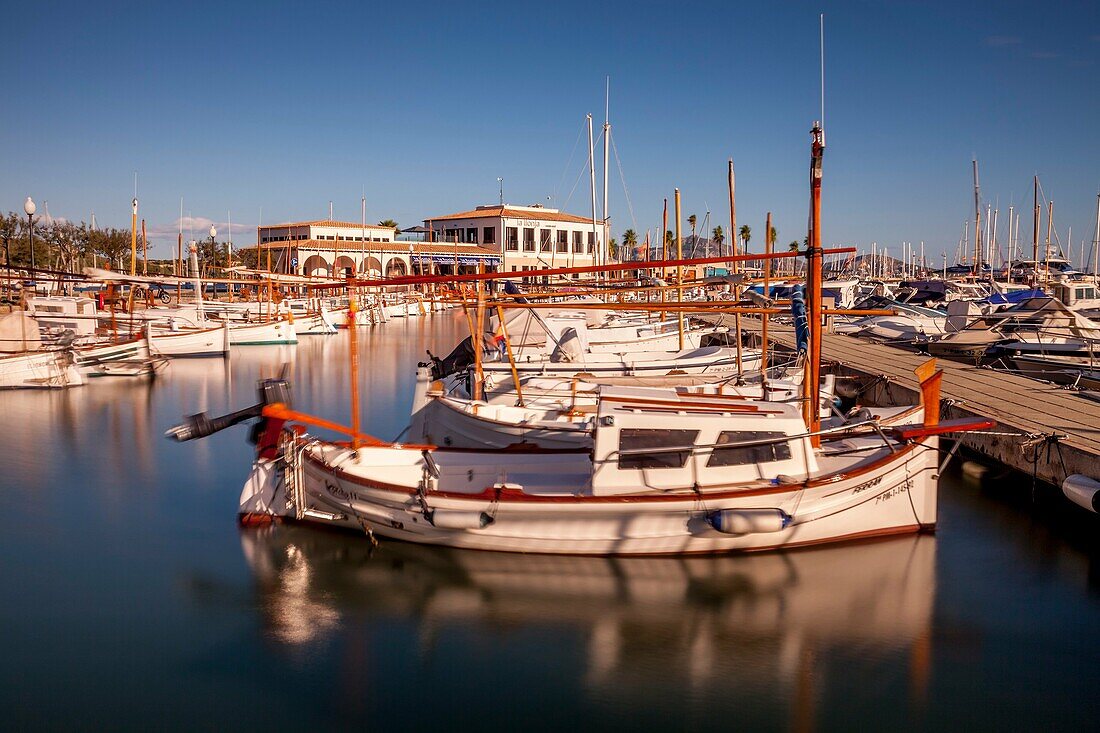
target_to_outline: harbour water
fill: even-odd
[[[0,659],[0,693],[7,729],[423,729],[436,728],[780,730],[937,728],[1095,730],[1100,714],[1100,549],[1094,516],[1031,491],[1028,480],[1011,475],[980,488],[952,469],[941,483],[938,534],[786,553],[683,559],[554,558],[441,550],[385,541],[374,550],[364,537],[299,527],[240,529],[235,522],[238,492],[253,456],[241,426],[194,443],[176,444],[161,437],[184,413],[229,411],[255,402],[255,381],[288,365],[296,407],[347,423],[347,333],[303,339],[299,347],[241,347],[228,361],[176,360],[154,383],[104,382],[66,391],[7,392],[0,396],[8,426],[0,466],[0,623],[7,637]],[[447,314],[362,329],[363,415],[366,432],[393,439],[407,422],[415,365],[427,348],[444,355],[464,334],[461,315]]]

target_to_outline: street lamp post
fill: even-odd
[[[36,270],[33,243],[33,216],[36,211],[36,206],[31,197],[29,195],[24,202],[24,210],[28,218],[28,245],[30,250],[31,268],[31,282],[34,293],[37,293],[37,285],[34,273],[35,268]]]

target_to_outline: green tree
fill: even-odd
[[[623,234],[622,244],[629,257],[635,258],[637,245],[637,233],[632,229],[628,229]]]
[[[725,235],[723,227],[721,225],[717,225],[712,231],[711,235],[713,240],[718,244],[720,250],[723,243],[724,243]]]
[[[392,219],[384,219],[379,222],[379,226],[388,227],[392,227],[395,229],[399,229],[397,222]]]
[[[739,233],[740,237],[743,242],[746,249],[747,250],[751,237],[751,227],[748,225],[742,225],[739,229]]]
[[[618,244],[615,237],[611,237],[608,242],[608,252],[610,260],[614,260],[618,259]]]

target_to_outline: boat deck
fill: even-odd
[[[944,372],[942,388],[944,419],[980,416],[995,419],[999,425],[987,434],[969,434],[962,437],[962,444],[998,461],[1058,486],[1068,474],[1081,473],[1095,477],[1100,469],[1100,404],[1078,392],[1006,372],[939,358],[938,365]],[[928,359],[928,355],[838,334],[825,334],[822,346],[822,360],[834,366],[837,374],[858,377],[865,386],[862,401],[878,405],[914,404],[919,398],[918,382],[912,370]],[[793,327],[769,323],[769,343],[790,350],[794,344]],[[755,319],[743,318],[742,328],[758,334],[761,323]],[[733,325],[733,317],[706,318],[717,325]]]

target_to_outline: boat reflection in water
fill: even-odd
[[[925,535],[780,553],[680,558],[609,558],[529,555],[455,550],[388,541],[372,551],[363,537],[286,525],[240,530],[244,553],[256,579],[266,634],[289,649],[347,643],[374,627],[392,632],[395,625],[410,624],[411,656],[424,659],[457,652],[471,667],[463,673],[492,679],[484,658],[487,639],[508,652],[527,654],[540,647],[560,675],[563,666],[583,693],[618,707],[626,704],[664,707],[659,699],[715,703],[719,709],[750,701],[757,709],[741,720],[744,725],[756,715],[773,728],[778,714],[796,728],[804,725],[830,669],[849,683],[862,676],[880,693],[891,668],[909,670],[897,680],[903,700],[909,688],[910,705],[895,705],[903,714],[924,698],[935,590],[935,538]]]

